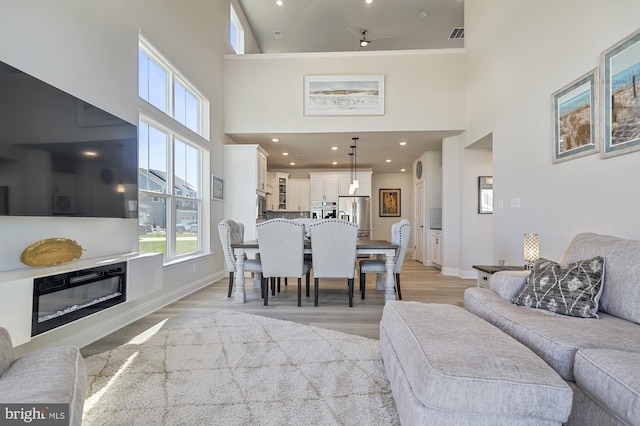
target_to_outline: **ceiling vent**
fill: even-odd
[[[279,31],[274,31],[274,35],[275,39],[280,40],[284,39],[283,38],[283,36],[282,31],[281,31],[277,30]]]
[[[453,29],[449,37],[449,39],[464,39],[464,27],[459,27]]]

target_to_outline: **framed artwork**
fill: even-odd
[[[401,217],[401,189],[379,189],[379,217]]]
[[[640,32],[639,30],[602,53],[601,63],[603,86],[603,137],[604,145],[602,156],[607,157],[628,153],[640,149]]]
[[[212,176],[212,183],[211,188],[212,194],[211,198],[214,200],[223,200],[223,180],[218,178],[214,176]]]
[[[551,95],[553,100],[554,150],[553,162],[555,163],[599,152],[596,121],[597,123],[597,69],[593,69]]]
[[[331,115],[384,115],[384,75],[328,75],[324,76],[304,76],[304,115],[314,116]]]

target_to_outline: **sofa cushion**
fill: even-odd
[[[566,380],[574,381],[573,369],[574,357],[577,350],[584,348],[619,349],[640,352],[640,328],[637,324],[603,313],[598,320],[590,320],[557,314],[544,310],[527,308],[510,303],[488,289],[474,287],[466,290],[464,294],[464,306],[471,312],[495,325],[528,347],[544,360]]]
[[[0,377],[2,376],[12,363],[14,355],[13,352],[13,347],[10,335],[5,328],[0,327]]]
[[[581,233],[574,237],[560,259],[561,264],[571,263],[583,259],[588,259],[597,256],[604,256],[607,264],[603,286],[602,295],[599,302],[600,311],[640,324],[640,261],[640,241],[623,239],[617,237],[592,233]]]
[[[81,421],[87,385],[87,377],[85,361],[76,347],[64,346],[28,354],[16,359],[2,377],[0,389],[0,401],[4,403],[62,403],[69,404],[69,425],[80,425]]]
[[[381,350],[386,369],[407,380],[413,397],[419,402],[419,406],[431,415],[431,424],[437,424],[434,418],[462,421],[452,413],[466,414],[468,421],[461,424],[528,424],[543,424],[566,421],[571,408],[572,392],[563,380],[545,363],[530,350],[491,325],[459,307],[452,305],[389,301],[385,305],[381,322]],[[415,413],[399,413],[402,423],[418,424]],[[394,398],[404,400],[409,395],[399,395],[394,391]],[[389,377],[395,383],[397,377]]]
[[[560,314],[586,318],[597,318],[598,304],[602,290],[602,281],[604,273],[604,258],[599,256],[594,258],[580,261],[562,266],[555,262],[540,257],[535,263],[527,284],[514,301],[516,304],[538,309],[545,309]]]
[[[636,424],[640,418],[640,353],[611,350],[585,349],[578,351],[575,358],[574,375],[577,383],[587,395],[596,401],[619,419],[630,424]]]

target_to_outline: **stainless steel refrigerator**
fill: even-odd
[[[370,240],[371,234],[371,213],[370,196],[340,196],[338,199],[337,218],[343,219],[357,224],[359,229],[358,234],[358,239]]]

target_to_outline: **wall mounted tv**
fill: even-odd
[[[55,216],[137,218],[137,183],[138,155],[136,126],[0,61],[0,216]]]

